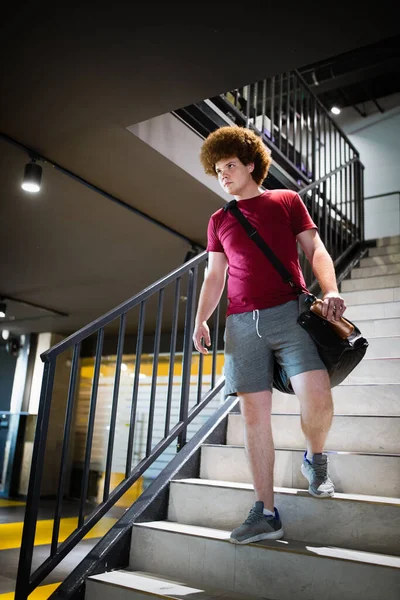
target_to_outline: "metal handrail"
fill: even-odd
[[[70,348],[73,343],[79,343],[100,329],[103,328],[128,311],[144,302],[151,296],[178,278],[186,273],[192,268],[202,263],[207,255],[206,250],[199,254],[170,273],[149,286],[142,291],[90,323],[41,354],[42,361],[46,362]]]
[[[194,407],[189,407],[192,360],[192,336],[194,321],[197,282],[200,276],[199,267],[206,265],[207,253],[203,252],[123,303],[42,354],[44,369],[32,460],[15,596],[20,600],[24,600],[62,560],[175,439],[178,450],[186,445],[188,425],[209,403],[222,387],[223,382],[216,383],[217,352],[212,353],[211,380],[204,392],[203,370],[199,368],[197,390],[197,401]],[[57,360],[63,352],[73,349],[63,435],[50,556],[31,574],[34,540],[40,500],[40,490],[43,473]],[[63,543],[58,541],[68,465],[69,446],[73,422],[80,350],[82,342],[93,333],[97,333],[97,344],[89,414],[87,425],[86,442],[82,487],[84,494],[80,502],[77,528]],[[158,362],[164,293],[169,286],[173,286],[175,291],[171,356],[175,356],[177,340],[176,331],[178,318],[181,283],[187,277],[187,295],[185,313],[185,326],[179,420],[171,425],[171,407],[166,411],[164,437],[154,445],[153,438]],[[105,327],[116,319],[120,321],[117,353],[106,462],[103,501],[89,515],[85,515],[86,500],[100,370]],[[131,418],[126,463],[125,479],[110,493],[110,485],[124,341],[128,312],[140,306],[136,352],[137,359],[133,384]],[[153,373],[150,398],[148,431],[145,456],[136,466],[132,466],[132,460],[138,392],[140,358],[142,351],[146,304],[149,299],[158,296],[158,313],[153,358]],[[170,399],[173,380],[170,376],[167,395]],[[215,325],[219,323],[219,306],[216,311]],[[217,347],[218,327],[213,339]]]

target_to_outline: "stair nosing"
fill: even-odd
[[[365,504],[373,504],[381,506],[400,506],[400,498],[390,497],[376,496],[364,494],[347,494],[340,492],[335,492],[334,496],[328,500],[340,502],[346,501],[349,502],[357,502]],[[170,484],[180,484],[218,488],[225,489],[227,488],[250,491],[254,490],[253,485],[243,482],[236,482],[217,480],[202,478],[193,478],[189,479],[172,480]],[[274,493],[289,496],[301,496],[313,501],[313,497],[305,489],[274,486]]]
[[[147,578],[158,581],[161,583],[174,585],[183,588],[190,588],[195,590],[197,586],[181,581],[176,581],[165,575],[134,570],[128,570],[125,568],[89,576],[87,581],[92,581],[98,584],[139,592],[144,595],[155,596],[155,597],[173,600],[180,600],[181,596],[169,592],[165,593],[158,591],[150,591],[142,588],[137,584],[131,585],[120,582],[116,582],[108,581],[98,577],[102,575],[112,576],[113,573],[123,573],[135,577]],[[205,588],[200,591],[207,593],[211,598],[216,598],[215,593],[223,592],[222,600],[226,598],[228,593],[233,600],[257,600],[257,597],[245,595],[240,593],[227,591],[215,588]],[[262,600],[269,600],[266,597]]]
[[[357,451],[328,450],[324,450],[324,453],[328,455],[346,455],[363,456],[367,456],[393,458],[400,458],[400,453],[377,453]],[[244,449],[244,445],[228,444],[203,444],[200,446],[209,447],[216,447],[237,448]],[[281,447],[276,447],[274,451],[283,451],[296,452],[304,454],[304,449],[289,448]]]
[[[282,552],[326,559],[331,560],[339,560],[346,563],[361,564],[391,569],[400,570],[400,557],[385,554],[360,551],[334,546],[328,546],[331,549],[352,554],[365,555],[369,560],[363,561],[354,557],[348,556],[323,556],[317,553],[312,552],[306,547],[311,545],[326,548],[320,544],[317,544],[311,541],[305,542],[299,542],[295,540],[283,539],[285,540],[263,540],[262,542],[252,543],[239,547],[242,548],[249,546],[256,547],[262,550],[274,550]],[[228,538],[222,539],[212,535],[211,531],[217,531],[224,534],[229,535],[231,531],[188,525],[179,524],[191,530],[182,532],[167,527],[163,529],[160,525],[170,524],[171,525],[175,523],[167,520],[142,523],[133,523],[133,527],[146,528],[171,533],[177,535],[185,535],[231,544]],[[375,556],[378,560],[386,557],[392,560],[394,559],[399,562],[399,566],[383,564],[372,560]],[[291,543],[297,546],[297,548],[289,548],[285,545],[279,546],[283,542],[287,544]],[[210,535],[202,534],[197,530],[210,530]]]

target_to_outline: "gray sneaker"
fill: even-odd
[[[314,455],[311,463],[306,457],[307,453],[305,453],[301,467],[301,471],[304,476],[309,482],[308,492],[315,497],[320,498],[329,498],[333,496],[334,492],[334,485],[328,475],[328,457],[324,454],[319,453]]]
[[[245,544],[260,541],[266,539],[280,539],[284,536],[284,532],[278,511],[275,507],[275,516],[265,516],[263,513],[264,505],[262,501],[257,501],[251,509],[247,518],[243,524],[231,533],[230,542],[237,544]]]

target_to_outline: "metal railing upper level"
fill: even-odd
[[[354,159],[359,159],[359,153],[346,135],[297,71],[289,71],[227,92],[196,104],[179,109],[175,113],[205,137],[214,129],[222,125],[233,124],[250,128],[262,137],[264,144],[272,150],[273,165],[271,171],[284,186],[299,189],[320,179],[340,166]]]

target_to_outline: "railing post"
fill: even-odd
[[[360,189],[361,211],[361,241],[364,241],[365,237],[365,215],[364,211],[365,211],[364,188],[364,167],[361,163],[360,166]]]
[[[34,542],[40,498],[40,491],[42,479],[47,438],[49,423],[52,393],[54,381],[55,367],[55,361],[45,362],[35,434],[28,491],[24,523],[15,591],[15,597],[19,600],[27,600],[30,591],[30,580]]]
[[[312,138],[311,142],[312,146],[312,163],[311,167],[312,173],[312,182],[315,182],[317,180],[316,175],[316,102],[314,97],[312,97]]]
[[[193,344],[192,340],[194,317],[196,294],[197,276],[198,270],[197,266],[188,272],[188,284],[187,301],[185,321],[185,328],[183,350],[182,373],[182,380],[180,406],[180,422],[186,422],[188,417],[188,412],[190,389],[190,381],[192,361],[192,354]],[[177,447],[178,452],[186,443],[187,431],[186,426],[180,434],[178,438]]]

